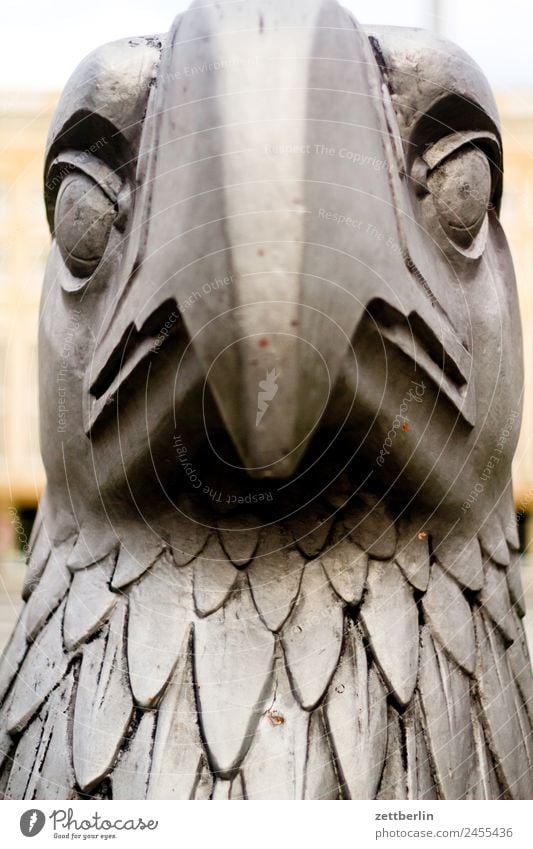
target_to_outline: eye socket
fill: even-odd
[[[432,196],[434,205],[442,226],[449,238],[463,248],[469,248],[480,231],[490,204],[492,189],[491,169],[483,152],[472,147],[464,147],[455,151],[429,173],[427,179],[427,186]]]
[[[79,279],[89,277],[96,269],[102,258],[109,239],[116,214],[115,205],[95,181],[86,175],[78,172],[66,177],[61,184],[56,201],[54,217],[54,232],[58,247],[65,263],[72,274]]]

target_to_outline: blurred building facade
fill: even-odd
[[[514,490],[518,514],[528,519],[528,545],[533,544],[533,436],[533,287],[531,281],[533,274],[533,91],[519,89],[512,92],[498,94],[498,103],[502,120],[504,151],[504,193],[501,216],[511,248],[518,283],[522,320],[525,371],[524,394],[524,412],[520,439],[514,462]]]
[[[44,148],[48,126],[57,96],[38,94],[8,94],[0,99],[0,403],[0,554],[13,546],[19,548],[24,546],[33,511],[44,485],[44,472],[39,453],[37,383],[37,353],[38,307],[49,237],[42,199],[42,175]]]
[[[39,453],[37,382],[37,361],[38,305],[49,240],[42,198],[42,174],[45,140],[57,94],[4,94],[0,99],[0,470],[0,556],[11,548],[23,548],[32,516],[46,481]],[[499,101],[504,133],[505,159],[505,189],[502,217],[513,251],[521,301],[526,367],[526,379],[522,433],[515,463],[515,492],[518,512],[533,515],[533,287],[529,280],[533,272],[533,96],[527,91],[500,94]]]

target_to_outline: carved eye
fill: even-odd
[[[77,172],[68,176],[63,180],[57,197],[54,216],[54,231],[58,246],[64,261],[70,271],[75,277],[82,278],[89,277],[100,263],[110,236],[116,213],[115,205],[97,183],[86,175]]]
[[[427,185],[432,197],[441,224],[449,238],[463,248],[468,248],[481,230],[491,199],[492,186],[490,166],[485,155],[481,151],[471,147],[463,147],[453,152],[428,174]]]

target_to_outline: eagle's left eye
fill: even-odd
[[[57,196],[54,218],[54,232],[61,255],[70,272],[77,278],[88,278],[95,270],[103,257],[111,232],[116,213],[115,205],[98,184],[85,174],[75,172],[64,178]]]
[[[472,147],[464,147],[453,152],[428,174],[427,185],[432,197],[441,225],[450,239],[464,248],[468,248],[480,231],[490,204],[492,184],[490,167],[484,152]]]

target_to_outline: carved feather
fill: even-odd
[[[194,560],[193,581],[193,592],[196,611],[199,616],[207,616],[222,607],[232,590],[240,574],[228,559],[217,538],[214,536],[209,539],[204,551]]]
[[[18,673],[13,692],[7,719],[7,729],[12,732],[23,730],[47,696],[63,677],[71,657],[63,648],[62,630],[65,602],[62,602],[30,648]]]
[[[501,525],[497,516],[494,512],[486,518],[479,531],[479,536],[482,548],[486,555],[499,565],[504,566],[508,566],[510,561],[510,554],[508,545]]]
[[[290,614],[299,591],[304,564],[301,554],[293,547],[287,535],[274,527],[271,532],[263,535],[253,563],[248,567],[247,572],[253,598],[261,618],[268,628],[274,632],[279,630]]]
[[[454,531],[441,539],[433,538],[433,551],[439,562],[462,586],[478,592],[483,586],[483,564],[479,542],[476,537],[462,537]]]
[[[318,502],[305,510],[286,520],[287,526],[290,530],[296,545],[307,558],[313,558],[318,556],[324,547],[333,521],[331,510]]]
[[[27,601],[36,587],[48,560],[52,547],[48,532],[43,521],[44,505],[40,505],[29,542],[30,551],[27,562],[27,568],[23,584],[22,595],[23,599]]]
[[[91,523],[83,526],[77,538],[67,561],[68,568],[73,572],[83,569],[98,562],[106,557],[118,547],[115,534],[105,521],[99,522],[97,516]]]
[[[467,797],[473,765],[474,744],[471,717],[470,679],[443,651],[432,638],[427,627],[423,631],[420,670],[420,690],[429,744],[442,796],[446,799],[463,799]]]
[[[479,706],[475,704],[473,708],[472,723],[475,749],[474,766],[468,795],[468,799],[496,799],[501,798],[503,794],[500,788],[496,771],[483,727],[479,717]]]
[[[512,642],[517,636],[508,587],[506,570],[499,567],[489,560],[486,564],[484,586],[480,598],[483,607],[501,631],[506,641]]]
[[[33,721],[40,723],[41,733],[38,746],[33,759],[33,767],[24,792],[24,799],[69,799],[76,798],[74,773],[71,757],[70,727],[72,719],[72,699],[75,686],[75,676],[72,669],[52,693],[40,711],[39,718]],[[23,745],[27,735],[32,736],[29,728],[19,745]],[[21,761],[29,761],[20,754]]]
[[[184,640],[193,619],[192,586],[192,576],[190,567],[177,568],[169,553],[163,553],[155,565],[130,591],[127,636],[127,650],[129,674],[132,692],[137,704],[146,708],[154,706],[160,697],[180,654],[184,649]]]
[[[526,610],[522,581],[521,571],[522,559],[519,554],[513,553],[510,559],[510,563],[507,569],[507,580],[509,592],[511,600],[517,611],[520,617],[524,617]]]
[[[347,604],[354,606],[358,604],[361,599],[365,585],[368,569],[368,558],[365,552],[354,543],[346,535],[337,542],[333,541],[333,545],[321,554],[320,561],[334,590]]]
[[[305,786],[304,799],[333,800],[341,799],[341,788],[334,762],[334,755],[329,741],[329,737],[323,715],[323,708],[319,708],[311,713],[309,725],[308,742],[305,769]]]
[[[72,576],[66,565],[66,561],[73,544],[69,542],[65,545],[59,546],[52,550],[38,584],[33,591],[27,603],[26,618],[26,629],[28,641],[32,641],[43,625],[65,596]]]
[[[339,779],[343,786],[345,795],[352,799],[371,799],[375,798],[384,763],[387,740],[387,719],[386,690],[377,672],[368,662],[362,635],[357,627],[348,626],[343,654],[330,686],[325,707],[325,714],[333,745],[339,774]]]
[[[323,696],[337,665],[342,645],[343,623],[343,607],[337,595],[332,591],[329,582],[319,561],[313,561],[305,566],[298,601],[282,630],[282,642],[290,677],[293,682],[296,695],[303,707],[309,710],[316,706]]]
[[[417,678],[419,641],[418,613],[411,588],[395,563],[370,560],[366,593],[361,610],[361,619],[370,642],[371,649],[388,686],[402,706],[407,705],[413,693]]]
[[[420,523],[414,518],[402,518],[398,524],[398,540],[395,555],[395,559],[408,581],[417,589],[424,592],[428,586],[430,561],[429,548],[429,538],[427,533],[420,527]]]
[[[164,548],[164,541],[150,529],[141,522],[139,526],[136,522],[122,524],[118,530],[121,540],[117,561],[111,584],[113,590],[119,590],[141,577],[156,561]]]
[[[189,635],[186,651],[181,655],[180,660],[174,672],[171,684],[167,690],[157,714],[157,725],[153,749],[151,772],[148,787],[148,799],[177,799],[210,798],[213,786],[213,778],[208,767],[206,752],[200,736],[200,720],[198,715],[194,691],[192,665],[192,643]]]
[[[437,788],[432,769],[427,743],[422,711],[419,694],[417,693],[408,708],[404,713],[401,721],[403,726],[405,739],[405,755],[407,763],[407,795],[409,799],[437,799]]]
[[[115,551],[97,563],[85,569],[75,572],[67,599],[64,622],[64,642],[67,650],[73,650],[81,641],[85,642],[108,618],[119,597],[117,593],[110,592],[110,584],[116,560]]]
[[[173,511],[169,525],[170,541],[175,562],[177,566],[184,566],[194,560],[203,549],[210,533],[209,518],[194,510],[186,500],[177,511]]]
[[[218,530],[224,551],[235,566],[241,568],[250,562],[257,548],[259,540],[259,533],[262,523],[258,517],[246,514],[241,514],[232,517],[231,522],[218,519]]]
[[[156,716],[155,710],[143,713],[134,732],[129,735],[124,748],[111,774],[111,780],[114,799],[146,799],[152,761]]]
[[[6,730],[2,730],[0,734],[0,799],[4,797],[10,773],[10,769],[12,764],[16,746],[15,745],[12,737],[8,734]]]
[[[474,629],[471,610],[458,585],[436,562],[431,569],[431,575],[427,591],[422,600],[423,608],[432,632],[442,646],[461,667],[470,674],[474,671],[475,661],[475,648]]]
[[[521,701],[517,686],[510,674],[507,655],[502,638],[497,629],[483,612],[478,612],[475,617],[476,635],[478,647],[478,656],[476,669],[483,720],[488,733],[492,752],[496,760],[497,766],[505,780],[506,790],[513,799],[528,798],[533,790],[532,781],[533,775],[529,760],[526,741],[523,736],[519,714]]]
[[[397,533],[394,520],[385,508],[382,502],[372,499],[371,503],[363,503],[355,498],[345,510],[343,518],[344,525],[351,538],[367,552],[369,556],[375,559],[386,560],[392,557],[396,550]]]
[[[86,792],[92,790],[110,771],[132,716],[133,703],[129,685],[124,647],[124,632],[126,612],[126,599],[122,597],[116,607],[109,623],[98,638],[85,645],[76,697],[73,731],[73,758],[75,772],[79,786]]]
[[[13,632],[0,660],[0,700],[3,700],[7,692],[19,670],[28,648],[26,636],[26,628],[27,606],[24,606],[22,610]]]
[[[302,799],[303,795],[309,715],[299,704],[294,696],[280,652],[275,662],[273,681],[266,708],[259,719],[252,744],[243,764],[243,775],[247,791],[252,799]]]
[[[408,798],[407,783],[407,776],[404,764],[404,757],[402,751],[402,734],[399,715],[393,707],[389,705],[387,723],[387,741],[385,763],[376,799],[404,799]]]
[[[195,627],[194,654],[195,677],[203,731],[211,762],[222,777],[230,777],[233,771],[241,762],[253,739],[258,722],[266,707],[272,679],[275,639],[258,617],[245,581],[241,578],[238,585],[223,608],[200,620]]]
[[[8,770],[8,778],[5,790],[5,799],[24,799],[27,788],[39,749],[43,734],[44,722],[41,716],[37,715],[32,721],[21,738],[16,748],[10,770]]]
[[[531,675],[531,662],[522,621],[516,616],[516,627],[517,637],[513,643],[507,650],[507,655],[511,671],[515,679],[530,718],[530,722],[533,727],[533,679]]]

